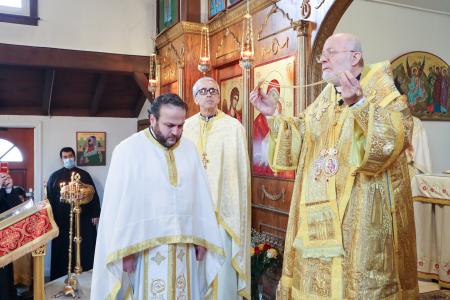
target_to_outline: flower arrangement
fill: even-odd
[[[258,286],[264,273],[271,267],[280,266],[281,261],[278,250],[274,248],[268,243],[262,243],[250,249],[251,259],[251,275],[252,299],[262,299],[259,295],[262,291],[259,290]]]

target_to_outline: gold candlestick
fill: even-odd
[[[80,260],[81,254],[80,255],[81,251],[80,246],[82,239],[80,229],[80,221],[81,209],[79,201],[77,201],[76,200],[74,209],[75,219],[75,232],[76,234],[74,240],[76,247],[76,265],[74,271],[77,275],[81,274],[82,272],[81,259]]]
[[[64,290],[57,294],[63,294],[66,296],[70,295],[74,298],[78,297],[78,282],[76,277],[82,273],[81,258],[81,250],[80,246],[82,239],[81,235],[80,216],[82,210],[80,206],[89,203],[92,199],[95,191],[92,185],[85,184],[80,181],[80,175],[76,173],[72,173],[71,180],[68,184],[61,183],[60,188],[60,201],[70,204],[70,217],[69,238],[68,261],[68,274],[65,283]],[[72,240],[75,244],[75,252],[76,258],[74,271],[76,276],[72,275]],[[73,237],[73,223],[74,213],[75,215],[75,237]]]
[[[74,298],[76,297],[76,293],[78,288],[78,283],[77,279],[72,276],[72,243],[73,229],[72,231],[73,225],[73,210],[74,204],[72,200],[70,203],[70,214],[69,218],[70,222],[69,233],[69,239],[68,260],[68,275],[65,281],[64,294],[66,295],[70,295]]]

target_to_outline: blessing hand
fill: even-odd
[[[341,90],[341,94],[344,101],[347,105],[351,105],[359,101],[363,96],[362,89],[359,82],[349,71],[345,71],[339,75],[339,78]]]
[[[272,116],[275,113],[276,109],[276,104],[273,98],[267,95],[261,90],[261,86],[262,82],[260,82],[250,94],[249,98],[250,102],[254,105],[254,107],[264,115],[268,116]]]

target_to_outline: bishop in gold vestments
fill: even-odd
[[[408,168],[404,149],[409,145],[412,129],[412,120],[405,98],[400,95],[394,84],[389,62],[385,62],[363,67],[361,46],[355,36],[342,33],[329,38],[319,59],[326,79],[330,81],[315,101],[298,117],[292,118],[278,117],[269,118],[270,136],[269,154],[271,167],[275,170],[297,170],[286,236],[283,269],[278,292],[278,299],[415,299],[417,291],[415,229]],[[352,63],[352,74],[336,67],[337,61],[347,59]],[[325,72],[334,68],[340,73],[338,83]],[[355,102],[348,104],[349,92],[353,87]],[[251,101],[257,106],[258,99],[252,91]],[[346,95],[346,102],[340,100],[338,91]]]

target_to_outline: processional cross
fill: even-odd
[[[202,154],[202,161],[204,169],[207,169],[207,165],[209,162],[208,157],[207,159],[207,154],[208,153],[204,152]]]

